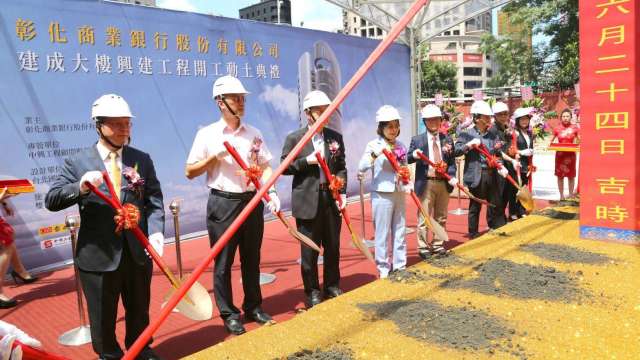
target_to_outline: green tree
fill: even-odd
[[[571,87],[579,80],[578,9],[578,0],[514,0],[502,9],[508,16],[508,20],[512,26],[522,29],[524,37],[516,38],[509,38],[497,39],[492,36],[484,36],[482,45],[483,50],[493,55],[499,66],[495,79],[491,81],[490,86],[499,86],[510,85],[516,80],[538,82],[542,88],[566,88]],[[528,49],[526,42],[528,38],[529,32],[533,35],[541,35],[546,40],[533,49]]]
[[[457,69],[455,65],[449,62],[427,60],[422,62],[421,67],[422,71],[421,82],[421,97],[434,97],[436,93],[441,93],[447,96],[456,95],[457,83]]]

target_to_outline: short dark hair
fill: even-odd
[[[568,108],[564,108],[566,109],[563,109],[560,115],[561,118],[562,116],[565,112],[566,112],[570,114],[572,116],[573,116],[573,112]]]
[[[384,128],[392,121],[388,121],[386,122],[378,122],[377,133],[380,137],[382,137],[386,139],[383,132]],[[398,137],[400,134],[400,128],[398,131]],[[395,121],[394,119],[393,121]]]

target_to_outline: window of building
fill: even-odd
[[[451,32],[449,31],[445,31],[444,33],[443,31],[443,36],[447,36],[451,35]]]
[[[456,35],[460,35],[460,31],[458,30],[453,30],[453,33],[451,34]]]
[[[472,80],[467,80],[465,81],[464,82],[464,89],[475,89],[482,88],[482,81]]]
[[[463,70],[463,75],[466,76],[482,76],[482,68],[478,67],[464,67]]]
[[[362,26],[362,27],[366,26],[366,21],[363,19],[361,19],[360,22],[360,26]]]
[[[375,29],[373,28],[369,28],[368,31],[369,37],[371,37],[375,36]]]
[[[488,77],[492,77],[492,69],[488,68],[486,70],[486,76]]]
[[[382,29],[378,28],[377,29],[377,34],[378,36],[382,36]]]
[[[367,35],[366,29],[361,29],[361,30],[360,32],[362,37],[366,37],[367,36],[366,33]]]
[[[490,60],[491,59],[490,55],[486,55],[486,60]]]
[[[449,42],[445,49],[449,50],[453,49],[456,49],[457,43],[455,42]]]

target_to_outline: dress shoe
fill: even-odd
[[[329,298],[334,298],[342,294],[343,294],[343,292],[340,288],[336,287],[330,287],[325,290],[325,297],[331,299]]]
[[[418,254],[421,259],[425,261],[426,261],[432,257],[432,254],[429,252],[419,252]]]
[[[156,354],[149,348],[147,348],[139,354],[136,358],[136,360],[162,360],[162,358]]]
[[[321,294],[319,290],[313,290],[306,300],[306,304],[307,308],[310,308],[321,303],[322,302],[322,298]]]
[[[38,280],[38,278],[29,274],[27,277],[24,277],[14,270],[11,271],[11,276],[14,282],[14,283],[18,284],[17,278],[25,284],[32,283]]]
[[[225,319],[224,322],[225,329],[231,334],[238,335],[245,333],[246,331],[242,323],[239,319]]]
[[[261,308],[257,308],[255,309],[249,313],[245,313],[245,318],[249,320],[252,320],[262,325],[273,321],[272,317],[268,314],[264,312]]]
[[[0,309],[6,309],[11,308],[17,306],[17,301],[14,299],[8,299],[6,300],[0,299]]]

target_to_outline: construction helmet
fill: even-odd
[[[400,120],[401,118],[399,113],[397,109],[394,107],[390,105],[383,105],[377,110],[376,115],[376,122],[378,123],[383,122],[387,122],[395,120]]]
[[[328,105],[331,104],[331,101],[327,95],[323,92],[319,90],[313,90],[306,94],[303,100],[303,110],[306,110],[312,107]]]
[[[129,106],[125,100],[121,96],[114,94],[107,94],[100,97],[92,103],[91,115],[92,119],[96,120],[101,117],[127,117],[131,118],[135,117],[131,113]]]
[[[485,115],[492,116],[494,115],[488,103],[482,100],[478,100],[473,103],[471,107],[470,112],[472,114]]]
[[[508,105],[503,102],[498,101],[492,106],[492,110],[494,114],[496,114],[504,112],[508,112],[509,110]]]
[[[524,116],[529,116],[531,113],[533,108],[529,107],[524,108],[520,107],[521,108],[516,109],[513,115],[514,119],[517,119]]]
[[[421,118],[426,119],[431,118],[442,117],[442,113],[439,107],[433,104],[427,104],[421,111]]]
[[[250,93],[245,89],[240,80],[230,75],[226,75],[219,78],[214,82],[212,90],[212,96],[214,99],[221,95],[228,94],[241,94],[246,95]]]

